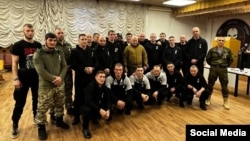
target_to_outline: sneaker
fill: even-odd
[[[10,137],[13,139],[17,138],[19,136],[18,125],[17,124],[13,124],[11,135]]]

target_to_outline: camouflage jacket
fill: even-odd
[[[222,67],[228,67],[232,64],[233,60],[234,60],[233,55],[230,49],[226,47],[223,47],[221,54],[218,51],[218,47],[215,47],[211,48],[208,52],[206,57],[206,61],[211,67],[215,66]]]
[[[55,79],[55,76],[60,76],[63,81],[66,74],[67,68],[67,67],[64,56],[64,53],[61,51],[57,49],[56,49],[53,51],[47,51],[43,48],[38,50],[35,52],[33,60],[35,67],[36,71],[38,72],[39,78],[39,88],[53,88],[56,86],[52,83]]]

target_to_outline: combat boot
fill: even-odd
[[[223,105],[226,110],[229,110],[230,108],[228,100],[228,98],[223,98],[224,102],[224,104]]]
[[[39,140],[46,140],[47,139],[47,135],[46,131],[45,124],[38,124],[38,134]]]
[[[64,129],[69,129],[69,125],[67,124],[63,121],[63,117],[57,117],[56,120],[56,126],[59,127],[63,128]]]
[[[207,108],[205,104],[205,102],[200,102],[200,108],[203,110],[207,110]]]
[[[67,114],[70,115],[74,115],[74,109],[72,107],[67,109]]]
[[[54,114],[54,113],[49,115],[52,115],[50,116],[50,120],[51,124],[56,125],[56,118]]]
[[[183,108],[185,107],[184,103],[182,98],[180,98],[179,102],[179,106]]]

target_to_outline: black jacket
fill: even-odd
[[[85,102],[86,106],[90,108],[91,110],[95,112],[99,112],[101,108],[106,109],[111,109],[111,101],[110,97],[111,93],[110,89],[105,86],[104,83],[100,88],[98,85],[95,79],[94,81],[88,84],[85,91]]]
[[[112,57],[113,65],[117,63],[123,63],[123,55],[122,44],[118,41],[114,41],[116,42],[112,43],[107,40],[107,44],[106,45],[109,50]]]
[[[203,86],[206,90],[208,87],[208,85],[203,75],[199,73],[194,77],[195,76],[193,76],[189,73],[188,72],[184,79],[185,87],[186,89],[189,83],[191,85],[194,87],[198,90],[200,90]]]
[[[83,88],[87,86],[87,84],[93,80],[95,72],[91,73],[93,74],[88,74],[84,71],[85,67],[94,67],[95,70],[98,66],[98,61],[94,51],[92,49],[88,48],[87,48],[84,50],[77,45],[76,48],[72,49],[71,54],[70,60],[71,66],[71,67],[75,72],[75,85],[76,89],[82,87],[84,87]]]
[[[146,43],[145,46],[144,46],[147,53],[148,59],[148,64],[150,68],[153,68],[154,65],[157,65],[162,64],[162,59],[163,47],[160,45],[154,44],[153,45],[150,41]]]
[[[166,71],[167,81],[168,87],[169,89],[173,87],[175,87],[176,90],[182,90],[183,88],[184,83],[184,79],[181,73],[180,72],[175,70],[174,72],[175,73],[171,75],[168,71]]]
[[[165,67],[167,63],[168,62],[173,62],[176,67],[179,66],[181,66],[182,58],[182,52],[180,47],[176,46],[172,48],[172,47],[169,46],[165,48],[163,52],[162,58],[164,63],[163,62],[164,66]]]
[[[96,51],[96,55],[98,59],[98,68],[96,69],[101,70],[103,70],[107,68],[111,69],[112,65],[112,58],[111,54],[109,50],[105,45],[105,47],[98,45],[96,48],[95,53]]]
[[[203,64],[203,62],[206,56],[208,48],[207,41],[204,39],[200,37],[200,38],[196,40],[193,38],[192,38],[187,42],[186,55],[188,62],[189,64],[191,61],[191,59],[197,59],[199,64]]]

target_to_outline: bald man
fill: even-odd
[[[148,66],[148,62],[147,53],[143,46],[138,43],[138,37],[134,36],[132,36],[131,40],[131,44],[126,47],[123,53],[123,57],[124,61],[125,71],[129,77],[135,71],[138,66],[143,66],[144,70],[146,70]]]
[[[192,30],[193,37],[187,42],[187,48],[186,52],[187,58],[188,63],[187,61],[188,68],[192,65],[196,65],[199,69],[199,74],[200,72],[203,76],[204,68],[204,62],[208,48],[207,41],[203,38],[200,35],[200,31],[199,27],[193,27]]]
[[[183,85],[185,86],[184,90],[185,94],[184,97],[186,98],[188,106],[189,105],[191,105],[193,100],[194,96],[198,98],[199,98],[200,106],[201,109],[203,110],[207,110],[207,108],[205,104],[205,102],[208,97],[208,85],[203,75],[199,73],[198,74],[198,69],[196,65],[192,65],[189,70],[189,73],[185,76],[184,81],[185,84]]]
[[[150,40],[146,39],[146,37],[145,33],[141,33],[138,35],[138,40],[140,45],[141,44],[144,48],[145,44]]]
[[[100,36],[99,39],[98,44],[95,50],[96,55],[99,63],[98,64],[98,70],[103,70],[105,73],[107,77],[110,73],[110,70],[112,66],[112,57],[108,47],[106,45],[106,37],[102,36]]]
[[[157,35],[155,33],[151,33],[150,36],[150,41],[145,44],[145,46],[144,46],[147,52],[148,58],[148,62],[149,66],[148,71],[147,69],[145,73],[147,73],[147,72],[152,70],[154,65],[159,65],[161,66],[163,62],[162,60],[163,46],[162,48],[161,44],[158,44],[156,38],[157,40]]]
[[[233,56],[232,51],[228,48],[224,46],[225,42],[225,38],[223,37],[217,37],[217,45],[209,50],[207,55],[206,58],[207,63],[209,64],[211,68],[209,69],[208,82],[209,96],[207,102],[206,100],[206,105],[210,105],[211,96],[213,92],[213,88],[216,80],[219,78],[219,79],[221,86],[222,89],[221,90],[224,103],[223,105],[226,110],[229,110],[230,108],[228,101],[229,96],[228,83],[228,78],[227,67],[229,67],[233,62]]]

